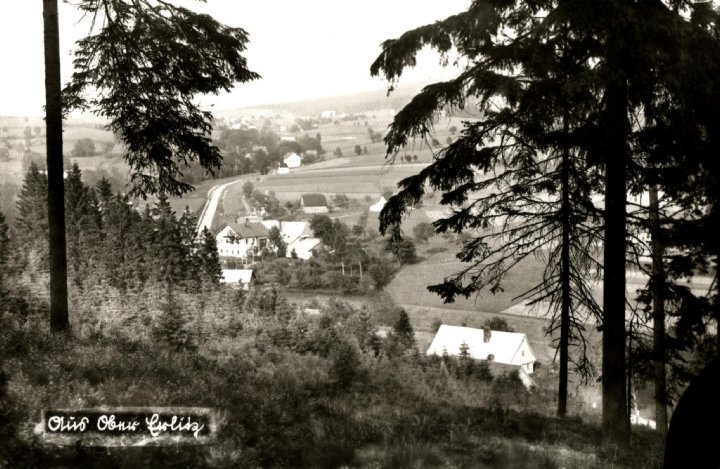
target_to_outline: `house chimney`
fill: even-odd
[[[486,325],[483,329],[483,341],[484,343],[488,343],[490,341],[492,332],[490,328],[487,326]]]

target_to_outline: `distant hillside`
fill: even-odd
[[[403,85],[388,96],[387,89],[380,89],[376,91],[364,92],[352,95],[328,97],[294,102],[269,104],[254,106],[229,111],[215,112],[219,117],[224,114],[243,113],[259,109],[278,112],[282,111],[291,113],[298,116],[316,116],[327,110],[332,110],[339,114],[344,113],[349,114],[391,109],[397,111],[401,109],[421,90],[424,85],[414,84],[416,85]]]
[[[263,115],[267,116],[277,114],[289,114],[293,116],[319,116],[323,111],[330,110],[334,111],[338,114],[348,114],[367,113],[390,110],[399,111],[413,99],[427,84],[405,84],[400,86],[388,96],[387,89],[383,89],[342,96],[326,97],[301,101],[250,106],[226,111],[215,111],[215,117],[234,117],[240,115]],[[475,117],[471,111],[475,106],[467,105],[465,110],[456,110],[450,114],[455,117]]]

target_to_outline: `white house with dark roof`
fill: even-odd
[[[230,257],[240,259],[246,262],[253,252],[258,251],[265,247],[268,236],[268,230],[262,223],[246,221],[243,223],[237,223],[229,224],[216,235],[216,241],[218,248],[218,252],[221,257]]]
[[[485,330],[481,329],[457,326],[441,325],[427,351],[427,355],[436,355],[440,356],[446,353],[452,356],[459,356],[462,344],[467,344],[468,352],[472,358],[491,361],[497,363],[516,366],[529,375],[533,372],[536,359],[525,334],[521,333]]]

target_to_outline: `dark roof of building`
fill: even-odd
[[[259,238],[268,236],[268,231],[266,227],[261,223],[257,222],[250,222],[246,223],[233,223],[227,224],[236,234],[242,238]]]
[[[303,194],[301,197],[301,202],[303,206],[308,207],[318,207],[327,206],[327,202],[326,197],[322,194],[314,193],[309,194]]]

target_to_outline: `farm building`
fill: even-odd
[[[216,235],[216,240],[218,248],[218,252],[221,257],[231,257],[240,259],[247,263],[248,257],[253,257],[253,253],[265,247],[267,242],[268,232],[267,228],[262,223],[252,222],[247,219],[244,223],[234,224],[229,224]]]
[[[519,367],[525,374],[531,374],[534,370],[535,357],[525,334],[521,333],[485,330],[474,328],[445,325],[441,325],[427,351],[427,355],[441,355],[445,353],[452,356],[458,356],[462,345],[467,344],[469,354],[472,358],[486,360],[501,364]]]
[[[300,203],[304,213],[325,213],[329,212],[328,206],[326,198],[323,194],[311,193],[313,194],[304,194],[301,196]]]
[[[269,230],[274,227],[278,227],[282,235],[284,242],[289,245],[303,236],[307,237],[313,234],[309,227],[309,223],[304,221],[298,222],[271,220],[265,220],[261,223]]]
[[[321,239],[303,236],[287,245],[287,250],[286,257],[292,257],[294,251],[298,259],[309,260],[321,245]]]
[[[286,154],[283,159],[284,164],[289,168],[297,168],[301,166],[302,160],[300,156],[296,153],[292,153]]]
[[[385,198],[381,196],[380,200],[376,203],[370,206],[369,209],[370,212],[380,212],[384,206],[387,202]]]
[[[287,246],[286,257],[291,257],[294,250],[297,258],[307,260],[311,258],[313,254],[320,246],[320,240],[313,237],[308,222],[293,222],[273,220],[266,220],[261,223],[269,230],[274,227],[278,227]]]
[[[253,270],[249,269],[222,269],[222,275],[221,282],[244,290],[248,290],[251,288],[254,279]]]

